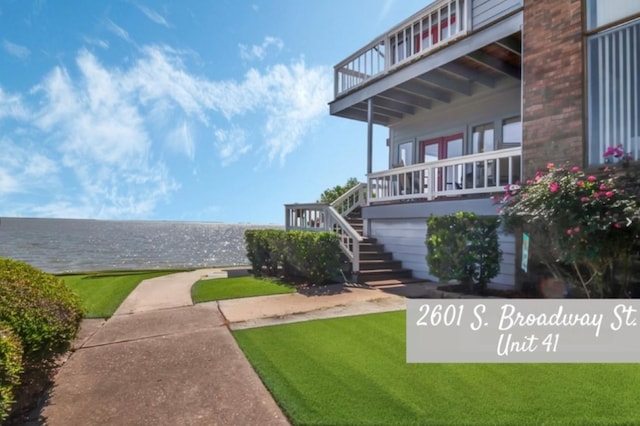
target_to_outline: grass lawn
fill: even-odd
[[[61,275],[60,277],[65,281],[66,285],[76,292],[80,297],[84,307],[87,312],[86,318],[103,318],[112,316],[115,311],[134,288],[143,280],[160,276],[175,272],[177,271],[146,271],[132,272],[107,272],[90,274],[70,275]]]
[[[295,292],[295,288],[267,279],[259,279],[252,276],[242,276],[242,277],[202,280],[195,283],[191,290],[192,294],[192,300],[196,303],[218,300],[257,296],[290,293]]]
[[[298,323],[235,331],[234,336],[256,370],[294,425],[393,425],[500,424],[509,425],[542,424],[551,425],[640,424],[640,364],[406,364],[405,359],[405,311]]]

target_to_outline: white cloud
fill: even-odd
[[[248,46],[243,44],[239,44],[240,52],[239,51],[240,57],[244,60],[262,60],[266,57],[267,51],[270,47],[274,47],[278,52],[282,50],[284,46],[283,40],[275,37],[267,36],[260,45],[256,45]]]
[[[8,170],[6,168],[0,167],[0,196],[6,195],[18,192],[21,192],[21,185],[12,173]]]
[[[222,160],[222,164],[225,166],[239,159],[241,155],[247,153],[251,147],[246,141],[247,137],[246,132],[239,128],[233,128],[229,130],[219,129],[214,130],[215,142],[214,144],[217,149]]]
[[[56,185],[58,181],[58,174],[59,168],[57,163],[53,159],[41,152],[34,152],[31,148],[29,143],[24,143],[21,145],[7,137],[3,137],[0,141],[0,150],[3,154],[0,158],[0,195],[11,193],[32,193],[41,192]]]
[[[120,38],[128,42],[132,42],[132,40],[128,32],[109,19],[106,19],[106,21],[107,29],[115,35]]]
[[[84,39],[85,43],[99,47],[103,49],[108,49],[110,44],[106,41],[99,39],[90,38],[86,36],[82,38]]]
[[[24,119],[29,116],[28,108],[24,105],[21,97],[17,95],[13,95],[5,93],[1,86],[0,89],[0,120],[6,117],[10,118],[19,119]]]
[[[169,147],[175,151],[183,154],[192,161],[195,156],[195,142],[192,134],[191,127],[185,120],[182,123],[174,127],[167,135],[167,140]]]
[[[3,49],[9,54],[19,59],[24,60],[30,56],[31,52],[27,47],[11,42],[5,39],[2,43]]]
[[[331,72],[329,68],[307,67],[302,59],[264,69],[251,69],[239,80],[213,80],[190,73],[185,62],[185,54],[165,46],[147,46],[140,49],[140,57],[125,68],[107,67],[92,53],[86,50],[79,51],[73,68],[55,67],[25,98],[0,91],[0,119],[8,117],[19,121],[25,135],[12,134],[5,138],[12,151],[0,157],[0,195],[39,190],[48,186],[49,195],[36,206],[22,206],[16,213],[23,215],[43,215],[59,217],[126,218],[149,217],[180,188],[163,157],[163,148],[177,151],[194,161],[198,149],[197,134],[213,134],[213,144],[222,165],[226,166],[252,151],[263,151],[267,160],[282,162],[304,140],[304,136],[326,112],[326,106],[331,94]],[[36,141],[19,150],[18,140]],[[27,98],[33,110],[25,108]]]
[[[179,187],[161,161],[154,161],[151,156],[151,141],[148,135],[145,120],[134,96],[126,90],[126,76],[119,71],[105,69],[93,55],[86,51],[78,53],[77,62],[82,78],[72,80],[65,69],[56,68],[38,88],[45,98],[45,104],[35,123],[46,133],[53,134],[62,155],[64,166],[73,171],[82,189],[83,202],[91,217],[139,217],[150,214],[158,204]]]
[[[138,9],[149,19],[155,23],[166,27],[169,28],[170,26],[169,24],[164,17],[157,12],[151,9],[141,5],[137,5]]]

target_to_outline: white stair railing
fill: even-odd
[[[329,205],[320,203],[292,204],[285,205],[285,230],[292,230],[319,231],[334,232],[339,236],[341,249],[352,264],[352,270],[355,275],[359,272],[360,244],[364,239],[344,218],[357,207],[365,205],[366,184],[359,183]]]

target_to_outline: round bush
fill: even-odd
[[[8,325],[0,323],[0,422],[4,421],[10,412],[10,408],[14,400],[14,388],[18,386],[20,382],[20,375],[22,371],[22,346],[19,340],[13,333]]]
[[[55,356],[66,351],[76,334],[83,315],[83,311],[80,300],[77,295],[67,288],[62,280],[50,274],[45,273],[25,263],[9,259],[0,259],[0,322],[6,323],[20,340],[23,347],[25,363],[53,360]]]

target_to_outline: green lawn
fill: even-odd
[[[405,312],[388,313],[314,321],[236,331],[233,336],[293,424],[300,425],[397,425],[498,424],[502,425],[541,424],[551,425],[640,424],[640,365],[634,364],[406,364],[405,359]]]
[[[115,311],[134,288],[143,280],[160,276],[176,272],[176,271],[141,271],[137,272],[109,272],[89,274],[73,275],[65,275],[59,276],[65,281],[66,285],[76,292],[80,297],[87,313],[86,318],[103,318],[112,316]]]
[[[252,276],[239,277],[216,279],[203,280],[196,282],[192,288],[192,300],[196,303],[219,300],[257,296],[290,293],[294,293],[296,288],[266,279],[259,279]]]

